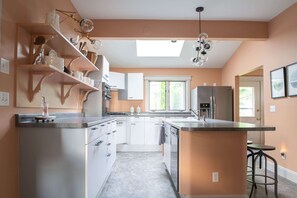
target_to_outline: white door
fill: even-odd
[[[117,119],[116,128],[117,126],[117,136],[116,143],[118,144],[122,144],[127,143],[127,122],[125,117],[124,119],[120,118],[122,119]]]
[[[148,122],[145,123],[145,144],[148,145],[157,145],[159,144],[160,130],[160,125],[161,123],[157,120],[153,122],[152,121]]]
[[[131,142],[132,145],[144,145],[144,138],[145,140],[144,133],[144,123],[143,121],[141,122],[134,122],[130,124]]]
[[[243,76],[240,80],[239,101],[239,110],[240,122],[243,122],[257,124],[263,124],[263,97],[262,91],[263,93],[262,84],[262,78],[247,78],[249,77],[243,78]],[[254,144],[255,143],[264,143],[264,136],[263,132],[257,131],[250,131],[252,132],[248,132],[248,140],[252,140]]]

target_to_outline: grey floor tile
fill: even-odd
[[[117,154],[117,159],[110,175],[103,189],[100,197],[103,198],[175,198],[177,197],[166,172],[165,167],[162,161],[162,155],[158,152],[122,152]],[[279,198],[297,198],[297,184],[283,178],[279,176],[279,181],[278,192]],[[273,198],[274,196],[273,186],[268,186],[268,195],[265,194],[265,190],[263,186],[258,186],[258,189],[253,194],[253,198]],[[247,182],[247,196],[251,189],[251,184]]]

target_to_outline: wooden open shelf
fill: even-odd
[[[77,66],[76,69],[80,71],[91,71],[95,70],[99,71],[99,69],[88,59],[62,34],[52,26],[50,24],[40,23],[33,23],[23,24],[24,23],[18,25],[32,35],[40,36],[45,35],[52,35],[55,37],[47,42],[47,46],[48,46],[56,51],[61,56],[65,58],[76,59],[75,61]]]
[[[34,97],[34,95],[40,91],[43,82],[46,78],[51,76],[54,75],[60,80],[57,82],[61,84],[61,100],[62,104],[64,104],[66,99],[70,96],[71,92],[71,90],[75,87],[79,87],[79,89],[89,93],[91,91],[98,91],[99,89],[88,84],[60,70],[54,66],[46,64],[41,64],[43,65],[19,65],[19,68],[28,72],[30,76],[29,90],[29,100],[32,101]],[[32,81],[35,74],[41,76],[36,86],[34,86]]]

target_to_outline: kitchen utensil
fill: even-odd
[[[87,57],[94,65],[96,62],[98,57],[97,53],[93,52],[88,51],[90,52],[87,53]]]

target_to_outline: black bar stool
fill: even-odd
[[[247,155],[248,160],[251,156],[252,158],[252,173],[247,175],[249,176],[248,177],[247,181],[251,183],[252,183],[252,188],[249,197],[251,198],[255,187],[256,190],[257,188],[257,184],[261,185],[265,185],[265,189],[266,195],[268,194],[267,189],[267,185],[274,185],[274,193],[276,198],[278,198],[278,189],[277,185],[278,181],[277,164],[276,160],[267,154],[262,151],[270,151],[275,150],[275,147],[267,145],[259,144],[248,144],[248,149],[251,153]],[[274,164],[274,177],[268,176],[267,173],[267,158],[271,160]],[[256,161],[259,157],[259,168],[262,169],[262,158],[264,158],[264,163],[265,161],[264,168],[264,174],[256,173],[255,165]],[[258,182],[256,181],[256,177],[264,177],[264,182]]]

